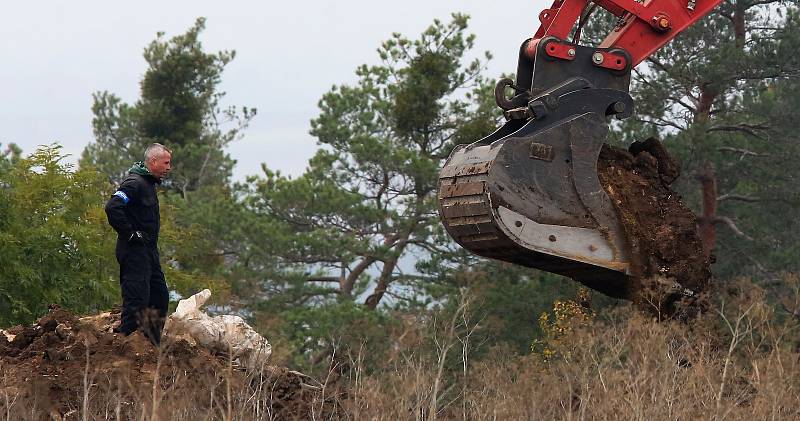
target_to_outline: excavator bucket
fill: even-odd
[[[494,133],[472,144],[458,146],[450,155],[440,173],[438,194],[440,216],[447,231],[458,244],[479,255],[568,276],[608,295],[628,298],[637,267],[617,210],[598,179],[598,159],[608,132],[609,117],[625,118],[631,114],[634,103],[627,92],[630,70],[610,71],[575,61],[546,61],[546,54],[537,54],[533,63],[525,60],[523,43],[516,84],[504,79],[498,84],[496,95],[508,121]],[[598,49],[573,45],[575,56],[590,56]],[[509,99],[504,92],[509,86],[517,89],[518,95]],[[537,46],[540,52],[549,47],[546,39]]]
[[[687,301],[680,297],[697,297],[710,285],[709,250],[703,248],[695,226],[695,217],[668,186],[678,174],[663,146],[656,139],[634,143],[628,151],[604,145],[611,117],[626,118],[633,113],[633,103],[628,93],[631,69],[719,4],[721,0],[625,2],[614,1],[556,0],[539,14],[540,26],[534,36],[521,45],[516,80],[502,79],[495,90],[496,101],[508,121],[495,132],[473,144],[456,146],[441,171],[438,184],[439,214],[448,233],[461,245],[476,254],[568,276],[608,295],[631,299],[661,314],[672,314]],[[582,28],[598,7],[619,18],[616,24],[597,47],[579,45]]]

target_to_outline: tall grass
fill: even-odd
[[[357,414],[359,419],[533,419],[624,419],[628,420],[725,419],[800,419],[799,310],[796,277],[786,277],[788,287],[780,305],[768,304],[764,292],[752,283],[736,284],[703,315],[689,324],[678,322],[658,322],[626,307],[588,321],[583,313],[566,322],[567,333],[545,338],[548,351],[524,356],[509,355],[501,350],[479,361],[467,361],[467,355],[453,355],[463,363],[461,372],[453,371],[443,388],[440,374],[443,355],[408,352],[387,370],[359,378],[349,393],[357,398],[344,402],[348,414]],[[434,408],[429,403],[442,388],[444,392]],[[463,337],[444,338],[455,343],[463,342]]]
[[[267,367],[249,373],[227,368],[202,380],[190,379],[169,364],[159,364],[151,385],[133,385],[86,370],[83,389],[86,396],[75,396],[75,407],[66,419],[189,419],[193,420],[308,419],[430,420],[437,419],[479,420],[488,419],[577,419],[675,420],[698,419],[731,420],[800,419],[800,354],[798,350],[800,306],[795,277],[786,277],[788,287],[778,302],[769,303],[763,291],[748,282],[735,285],[702,316],[690,323],[656,321],[625,307],[600,316],[564,319],[560,335],[543,338],[549,353],[538,351],[522,356],[497,348],[479,360],[472,357],[476,331],[482,327],[480,315],[473,314],[469,295],[453,311],[409,325],[414,341],[397,343],[381,367],[366,367],[363,362],[371,347],[336,351],[329,373],[319,376],[320,381],[282,369]],[[42,400],[23,399],[19,388],[1,387],[0,412],[8,419],[41,419]],[[162,358],[168,358],[169,349],[165,349]]]

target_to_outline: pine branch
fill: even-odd
[[[740,160],[747,156],[762,157],[766,157],[771,156],[768,154],[758,153],[746,149],[731,147],[718,147],[717,150],[720,151],[725,151],[732,152],[741,153]]]
[[[723,131],[726,132],[741,132],[759,139],[763,139],[765,138],[756,132],[759,130],[767,130],[770,128],[762,124],[758,124],[752,125],[744,123],[734,125],[726,125],[714,126],[708,129],[707,132]]]
[[[731,200],[747,202],[759,202],[765,200],[760,198],[749,196],[741,195],[737,194],[727,193],[717,197],[716,201],[721,202],[727,200]]]
[[[314,282],[329,283],[327,282],[333,283],[337,283],[341,282],[339,277],[328,276],[326,277],[316,277],[308,278],[304,281],[307,282]]]
[[[716,217],[714,223],[723,223],[727,225],[736,235],[744,238],[753,242],[753,238],[743,233],[736,225],[733,220],[727,217]]]

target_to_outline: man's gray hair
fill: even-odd
[[[153,143],[147,147],[144,154],[144,158],[145,162],[149,162],[154,159],[161,155],[163,152],[172,153],[172,151],[163,145],[159,143]]]

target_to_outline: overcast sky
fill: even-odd
[[[237,162],[235,178],[258,173],[262,162],[287,174],[299,175],[316,148],[315,139],[308,134],[310,120],[318,114],[317,101],[333,84],[354,83],[354,70],[361,63],[378,63],[376,48],[395,31],[413,39],[436,18],[447,20],[453,11],[471,15],[470,30],[477,35],[476,52],[490,51],[495,55],[485,75],[493,78],[516,69],[516,56],[520,43],[538,28],[537,13],[549,3],[542,0],[520,0],[493,2],[484,0],[324,1],[146,1],[81,0],[77,1],[31,1],[6,3],[0,19],[0,48],[3,109],[0,115],[0,143],[18,143],[29,154],[38,145],[59,142],[74,162],[91,139],[91,93],[109,90],[132,104],[138,97],[138,85],[146,64],[140,53],[159,31],[165,31],[168,38],[186,31],[200,15],[208,19],[201,39],[207,52],[235,49],[238,57],[224,71],[222,89],[227,92],[223,105],[244,105],[258,108],[258,113],[245,135],[228,149]]]

